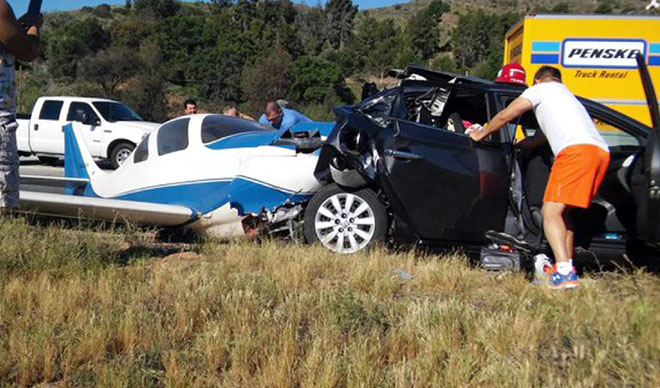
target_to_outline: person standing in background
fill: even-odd
[[[10,4],[5,0],[0,0],[0,209],[3,213],[19,207],[19,159],[16,141],[16,134],[17,124],[15,119],[17,103],[17,94],[15,70],[15,60],[27,62],[34,60],[38,55],[40,47],[39,31],[43,21],[42,15],[34,16],[25,15],[17,20]]]
[[[198,110],[196,101],[192,99],[187,99],[184,103],[184,115],[190,115],[197,114]]]

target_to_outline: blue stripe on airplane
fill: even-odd
[[[211,211],[220,207],[226,203],[230,185],[229,180],[195,183],[188,183],[176,185],[159,186],[137,192],[121,195],[111,199],[115,199],[137,201],[153,203],[179,205],[188,207],[203,214]]]
[[[312,195],[305,193],[292,193],[243,178],[236,178],[232,181],[229,196],[229,200],[231,207],[237,209],[240,215],[245,215],[251,213],[259,214],[264,209],[273,211],[287,202],[298,203],[306,201],[310,199]]]
[[[258,213],[265,209],[274,210],[289,200],[295,203],[306,201],[312,196],[307,193],[293,193],[243,178],[236,178],[232,180],[223,180],[203,182],[187,182],[183,184],[158,186],[140,191],[113,197],[112,199],[126,200],[143,202],[186,206],[201,214],[205,214],[218,208],[229,202],[233,208],[237,209],[241,215],[249,213]]]

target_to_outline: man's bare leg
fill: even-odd
[[[574,250],[574,235],[573,212],[573,208],[568,206],[567,206],[564,212],[564,222],[567,230],[566,237],[566,250],[569,260],[573,258]]]
[[[567,205],[556,202],[544,202],[542,210],[544,230],[547,239],[554,254],[556,262],[568,262],[570,258],[567,250],[568,246],[568,231],[565,223],[564,214]],[[571,232],[571,250],[572,248],[572,234]]]

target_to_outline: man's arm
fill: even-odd
[[[480,141],[493,133],[498,131],[507,124],[529,110],[533,107],[532,102],[527,99],[522,97],[518,97],[506,108],[498,113],[482,131],[474,131],[469,134],[474,141]]]
[[[270,127],[272,127],[271,123],[268,120],[265,114],[262,114],[258,120],[258,124],[259,123],[263,125],[266,125]]]
[[[24,61],[31,61],[36,58],[39,52],[40,43],[39,34],[39,28],[41,24],[41,15],[37,19],[35,25],[28,28],[27,32],[20,26],[11,7],[6,0],[0,0],[0,40],[7,50],[19,60]]]

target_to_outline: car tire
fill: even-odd
[[[385,238],[388,223],[386,209],[377,196],[372,190],[365,188],[357,190],[347,190],[335,184],[331,184],[326,186],[314,195],[305,210],[304,223],[305,237],[308,243],[320,242],[323,246],[335,252],[345,254],[352,254],[369,247]]]
[[[58,157],[42,156],[38,156],[39,161],[43,164],[49,165],[52,166],[56,165],[59,159]]]
[[[135,146],[133,143],[125,142],[121,142],[115,145],[110,154],[110,160],[113,168],[116,169],[128,158],[135,148]]]

